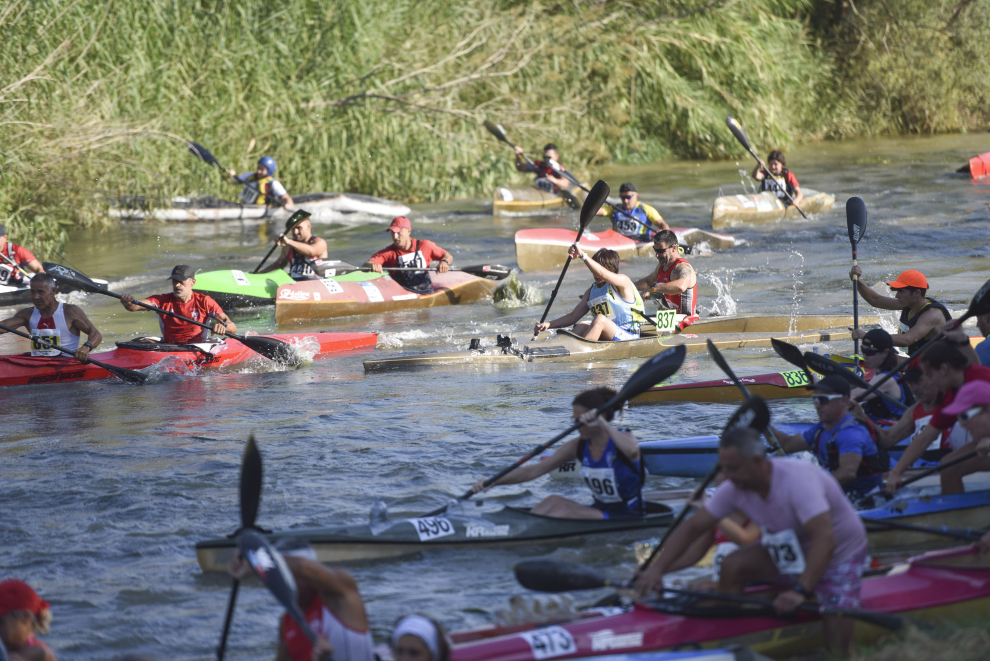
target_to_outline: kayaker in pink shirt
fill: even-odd
[[[764,531],[761,541],[741,548],[724,558],[721,568],[718,590],[731,594],[742,594],[744,587],[751,582],[783,583],[787,586],[775,597],[774,606],[779,614],[791,613],[807,600],[815,598],[823,605],[845,609],[858,608],[867,541],[864,526],[835,478],[815,465],[796,459],[767,457],[764,442],[758,433],[746,427],[725,433],[720,443],[719,459],[727,478],[706,505],[671,534],[662,553],[637,577],[636,588],[643,596],[662,586],[662,579],[668,568],[698,537],[710,534],[720,520],[738,510]],[[851,655],[854,620],[847,618],[823,616],[826,645],[830,652]]]

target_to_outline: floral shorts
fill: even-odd
[[[844,562],[836,565],[830,565],[820,580],[814,587],[814,592],[819,602],[825,606],[843,609],[858,609],[860,605],[860,594],[863,570],[866,562],[867,550],[865,546]]]

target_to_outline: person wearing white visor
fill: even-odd
[[[416,614],[411,614],[398,619],[391,636],[390,643],[394,661],[449,661],[449,644],[440,626],[430,618]]]

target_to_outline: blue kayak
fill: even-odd
[[[967,535],[974,542],[990,523],[990,489],[985,488],[959,494],[896,498],[885,505],[874,509],[861,510],[859,514],[870,529],[870,550],[901,548],[933,548],[945,546],[951,538],[910,529],[911,525],[933,528],[956,535],[960,542],[966,542]],[[883,523],[899,524],[904,527],[884,529]],[[982,484],[978,487],[986,487],[990,485]]]

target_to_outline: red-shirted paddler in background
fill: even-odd
[[[172,293],[152,296],[139,301],[189,318],[202,323],[212,323],[212,331],[218,335],[228,332],[236,332],[236,326],[212,298],[204,294],[192,291],[195,281],[193,267],[186,265],[176,265],[169,278],[172,282]],[[205,341],[209,335],[207,330],[176,318],[159,314],[159,320],[164,342],[170,344],[185,344]],[[135,304],[135,298],[128,293],[120,298],[123,308],[136,313],[147,310]]]
[[[393,241],[392,245],[375,253],[363,266],[381,274],[383,267],[427,268],[434,261],[438,261],[437,272],[446,273],[454,260],[450,253],[428,240],[412,239],[411,234],[411,224],[409,218],[400,216],[394,219],[387,231],[391,233]],[[418,293],[431,293],[432,283],[429,273],[425,271],[396,271],[389,274],[395,281],[408,290]]]
[[[0,223],[0,285],[17,286],[22,285],[26,278],[23,272],[44,273],[43,266],[31,252],[25,248],[7,240],[7,231],[4,225]]]

